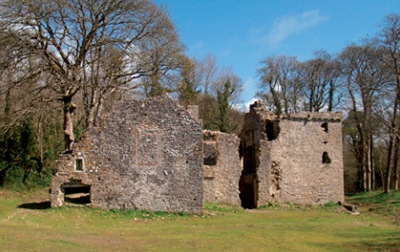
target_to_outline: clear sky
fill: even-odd
[[[400,14],[400,0],[154,0],[159,5],[163,5],[168,8],[173,21],[177,28],[183,42],[188,48],[187,55],[200,59],[209,53],[213,54],[217,57],[219,66],[230,66],[242,80],[244,85],[244,91],[242,95],[242,101],[245,105],[254,98],[258,81],[257,70],[260,66],[260,61],[267,57],[277,55],[296,56],[299,60],[304,61],[313,57],[313,52],[322,49],[332,54],[340,53],[342,49],[352,42],[359,43],[362,38],[375,35],[380,29],[380,25],[387,14],[393,13]]]

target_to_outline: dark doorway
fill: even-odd
[[[90,196],[90,192],[91,186],[89,185],[82,184],[80,180],[73,180],[68,183],[63,185],[61,188],[64,194],[64,202],[67,203],[73,204],[84,205],[91,203]]]
[[[256,158],[254,153],[253,146],[249,146],[241,150],[241,155],[243,159],[243,169],[241,177],[239,183],[240,196],[241,202],[242,207],[248,209],[257,208],[258,194],[258,178],[256,170]]]

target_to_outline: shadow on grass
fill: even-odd
[[[383,234],[377,234],[377,233],[370,235],[367,234],[363,236],[363,235],[360,236],[360,240],[357,242],[353,242],[355,241],[345,243],[325,244],[320,247],[329,250],[329,248],[338,248],[342,249],[346,251],[350,250],[351,251],[375,251],[396,252],[400,252],[400,232],[394,231],[396,232],[392,232]]]
[[[400,251],[400,243],[399,236],[395,237],[390,237],[382,238],[381,240],[373,241],[367,241],[362,243],[362,246],[361,246],[356,249],[363,249],[379,251],[396,251],[396,252]]]
[[[42,202],[28,203],[24,203],[18,206],[18,208],[31,209],[39,210],[43,209],[47,209],[51,207],[50,201],[44,201]]]

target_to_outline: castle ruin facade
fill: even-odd
[[[155,211],[180,212],[199,214],[203,212],[204,201],[240,205],[245,208],[254,208],[274,202],[312,205],[333,202],[344,201],[344,188],[342,150],[342,114],[335,112],[326,113],[304,112],[278,116],[267,111],[263,103],[259,101],[250,106],[250,112],[246,114],[244,126],[239,136],[208,130],[203,131],[196,106],[188,106],[188,111],[167,95],[139,101],[121,102],[109,112],[99,118],[97,126],[86,130],[81,140],[74,144],[72,151],[62,154],[58,162],[58,172],[52,177],[51,194],[51,207],[59,207],[66,203],[80,203],[103,209],[139,209]]]

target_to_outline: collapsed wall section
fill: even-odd
[[[239,182],[240,198],[242,207],[247,208],[256,208],[263,202],[269,198],[268,193],[269,181],[268,171],[269,173],[269,146],[264,143],[267,141],[267,136],[265,133],[265,120],[263,117],[266,112],[264,104],[260,101],[258,101],[251,105],[250,112],[245,115],[245,120],[243,128],[240,134],[240,156],[243,161],[243,168]]]
[[[78,185],[89,190],[89,205],[104,209],[142,209],[156,211],[203,213],[203,177],[202,134],[201,124],[167,95],[141,101],[121,102],[111,111],[100,119],[97,127],[91,128],[86,131],[81,141],[75,144],[72,152],[63,154],[59,159],[58,172],[52,177],[52,207],[57,207],[64,204],[66,188],[70,187],[71,181],[79,181]]]
[[[232,134],[228,134],[216,131],[203,130],[203,137],[204,138],[203,145],[204,169],[204,197],[207,202],[218,203],[224,203],[234,205],[240,205],[239,190],[239,181],[242,168],[238,150],[240,141],[236,135]]]

